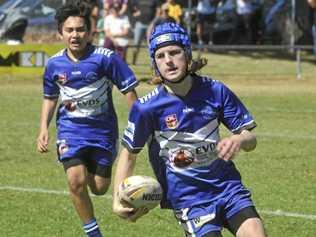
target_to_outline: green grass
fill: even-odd
[[[316,76],[315,60],[309,55],[304,55],[302,64],[303,76],[301,80],[296,80],[295,69],[295,61],[290,57],[281,59],[275,55],[263,54],[243,54],[232,53],[207,55],[210,64],[201,71],[222,81],[235,91],[255,116],[258,126],[255,130],[258,136],[258,148],[250,153],[240,153],[235,162],[242,174],[244,183],[251,189],[256,206],[260,210],[269,236],[274,237],[307,237],[316,236],[316,160],[315,156],[316,138]],[[67,189],[63,168],[56,161],[54,140],[55,132],[54,122],[51,127],[50,153],[39,155],[35,150],[41,104],[41,78],[16,77],[7,75],[0,78],[0,140],[0,222],[1,236],[10,237],[66,237],[83,236],[80,222],[67,195],[59,194],[8,190],[2,187],[9,186],[30,189],[42,189],[63,191]],[[163,211],[157,208],[136,223],[127,223],[111,213],[111,188],[105,197],[93,197],[96,215],[104,235],[114,237],[163,236],[170,237],[183,236],[181,230],[170,211]],[[141,52],[139,65],[132,67],[138,78],[147,81],[151,73],[146,52]],[[123,97],[115,90],[114,95],[121,133],[127,119],[127,108]],[[145,150],[137,160],[136,174],[151,174]],[[268,214],[263,211],[278,211],[305,215],[305,218]],[[141,83],[137,91],[141,96],[154,88],[146,83]],[[224,230],[224,237],[232,236]],[[314,219],[307,219],[308,215],[312,215]],[[228,135],[225,130],[222,135]]]

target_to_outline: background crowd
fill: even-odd
[[[173,21],[181,24],[189,30],[191,35],[191,40],[199,47],[204,49],[206,45],[221,44],[249,44],[253,45],[264,44],[280,44],[289,42],[291,27],[291,1],[287,0],[205,0],[192,0],[191,11],[188,7],[188,1],[164,0],[104,0],[100,2],[95,1],[95,5],[99,5],[99,19],[96,27],[97,43],[116,50],[125,60],[128,45],[134,45],[133,58],[133,64],[136,63],[137,57],[141,44],[145,42],[154,25],[169,21]],[[314,39],[316,39],[315,27],[313,27],[316,18],[314,9],[313,0],[307,0],[310,6],[308,13],[310,21],[310,27],[309,31],[315,35]]]
[[[170,21],[174,21],[179,23],[183,26],[188,29],[192,41],[197,47],[205,49],[210,45],[236,45],[289,44],[292,32],[298,36],[296,40],[296,44],[311,44],[316,41],[316,30],[315,23],[316,19],[313,0],[296,1],[297,6],[305,12],[300,14],[306,16],[303,20],[297,17],[294,26],[292,16],[292,0],[193,0],[189,1],[185,0],[64,0],[62,2],[71,1],[75,1],[85,5],[85,9],[90,13],[92,25],[92,34],[91,39],[97,44],[114,50],[125,60],[128,47],[133,46],[133,65],[137,62],[138,53],[141,46],[145,46],[148,35],[151,31],[154,25]],[[50,5],[50,0],[38,0],[30,2],[41,2]],[[0,0],[0,4],[4,2],[15,2],[11,0],[4,1]],[[19,30],[13,29],[11,33],[16,34]],[[303,1],[305,6],[301,7]],[[27,3],[29,8],[31,3]],[[45,7],[46,12],[49,8]],[[296,14],[300,10],[296,10]]]

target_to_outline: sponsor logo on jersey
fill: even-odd
[[[100,104],[100,99],[92,99],[90,100],[82,100],[77,102],[77,105],[80,107],[93,107],[99,104]]]
[[[217,117],[218,117],[216,110],[215,112],[214,109],[210,106],[206,106],[202,109],[201,109],[200,113],[201,113],[203,118],[208,120],[213,119]]]
[[[68,80],[67,81],[67,77],[66,73],[62,73],[58,74],[58,79],[57,80],[59,84],[64,85]]]
[[[210,152],[215,151],[216,147],[216,143],[208,143],[206,144],[205,144],[201,146],[195,148],[195,152],[197,155],[206,153]]]
[[[165,119],[166,126],[170,129],[174,129],[177,128],[178,124],[178,122],[176,114],[171,114],[173,115],[168,115]]]

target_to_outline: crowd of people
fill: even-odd
[[[80,4],[90,16],[91,26],[91,40],[100,46],[104,46],[115,51],[125,60],[128,46],[133,46],[132,59],[132,64],[136,64],[140,47],[148,40],[148,36],[155,25],[165,22],[175,22],[189,30],[190,37],[195,46],[201,49],[211,48],[208,46],[217,44],[236,45],[243,44],[248,45],[271,44],[290,44],[290,35],[292,35],[295,28],[295,35],[304,35],[306,40],[304,42],[297,40],[298,44],[308,44],[312,43],[312,38],[316,38],[315,27],[313,27],[315,21],[313,1],[305,0],[303,5],[301,0],[298,5],[304,10],[305,20],[298,19],[293,29],[291,16],[292,6],[292,2],[284,0],[192,0],[189,7],[188,1],[179,0],[70,0]],[[21,36],[17,35],[18,29],[13,31],[15,36],[10,38],[18,37],[18,42],[23,42],[22,36],[25,32],[25,25],[22,31],[21,27]],[[307,9],[309,5],[309,13]]]
[[[95,42],[100,46],[104,46],[116,51],[125,61],[128,45],[134,46],[132,64],[136,64],[139,51],[142,44],[148,40],[148,36],[155,25],[165,22],[175,22],[186,28],[190,27],[191,31],[191,40],[197,44],[201,49],[208,45],[219,44],[223,43],[228,44],[264,44],[266,40],[272,39],[279,40],[277,30],[280,30],[280,23],[277,19],[282,11],[286,9],[290,9],[290,2],[285,0],[280,0],[270,1],[267,8],[263,10],[263,0],[192,0],[192,11],[187,10],[187,5],[184,1],[168,0],[153,0],[149,1],[135,0],[87,0],[92,6],[92,32]],[[226,18],[226,22],[222,22],[222,18]],[[276,40],[269,43],[278,43]]]

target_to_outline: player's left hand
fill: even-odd
[[[126,202],[122,200],[118,201],[114,201],[113,204],[113,212],[123,219],[124,219],[131,222],[136,222],[137,220],[138,219],[149,212],[149,210],[145,207],[138,208],[136,209],[132,207]]]
[[[141,207],[137,209],[135,209],[135,211],[131,213],[131,215],[126,219],[132,222],[136,222],[137,220],[138,219],[149,212],[149,210],[145,207]]]
[[[217,147],[218,158],[228,161],[234,158],[235,155],[240,151],[241,147],[241,141],[242,140],[238,139],[238,135],[233,135],[233,136],[225,138],[224,138],[218,142]]]

